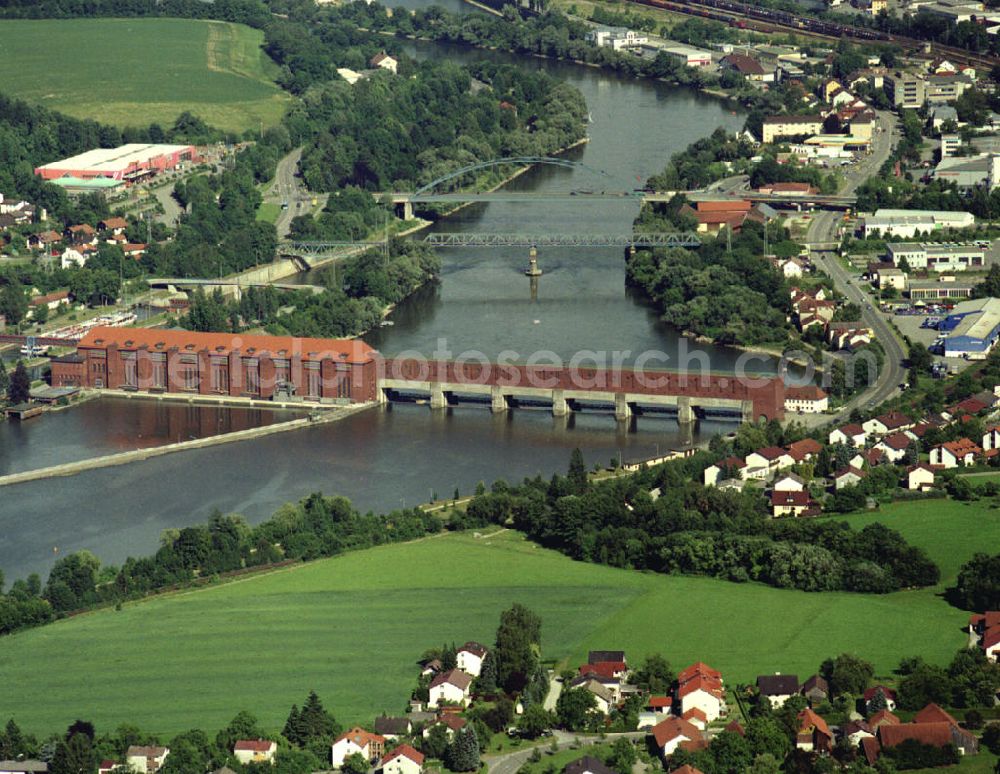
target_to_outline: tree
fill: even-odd
[[[523,605],[516,604],[502,614],[497,632],[494,652],[497,663],[497,684],[509,693],[514,693],[524,688],[530,675],[534,672],[540,658],[540,642],[541,620],[538,616]]]
[[[835,659],[829,659],[821,665],[820,672],[829,684],[831,696],[836,696],[846,693],[857,695],[863,693],[874,674],[874,668],[870,663],[852,654],[845,654],[838,655]]]
[[[86,734],[78,733],[70,737],[68,741],[58,743],[49,768],[50,774],[95,774],[97,767],[97,763],[90,738]]]
[[[341,770],[344,774],[367,774],[369,767],[369,762],[359,753],[353,753],[345,758],[342,765]]]
[[[588,478],[582,453],[579,448],[574,448],[570,460],[568,472],[568,477],[572,491],[577,494],[582,494],[587,491],[588,485]]]
[[[750,747],[751,753],[757,758],[765,755],[769,755],[778,761],[783,761],[791,747],[790,737],[775,720],[769,717],[754,717],[748,723],[745,730],[745,737]]]
[[[0,360],[0,399],[6,399],[9,390],[10,378],[3,360]]]
[[[443,760],[447,752],[449,741],[448,731],[447,727],[440,723],[436,723],[430,729],[426,737],[424,737],[421,746],[422,752],[428,757]]]
[[[480,747],[475,733],[471,728],[465,727],[455,733],[453,741],[449,746],[445,758],[445,764],[452,771],[459,772],[474,771],[480,767]]]
[[[23,319],[28,310],[28,300],[20,285],[7,284],[0,292],[0,317],[5,317],[7,326],[17,326]]]
[[[954,592],[955,602],[965,609],[982,611],[1000,608],[1000,554],[990,556],[983,553],[977,553],[961,567]]]
[[[663,694],[669,691],[671,685],[676,677],[668,661],[659,653],[648,655],[642,666],[633,676],[632,682],[650,693],[657,694]]]
[[[517,721],[517,727],[521,735],[527,738],[532,739],[539,737],[553,725],[555,721],[553,715],[540,704],[536,703],[527,707]]]
[[[489,651],[484,658],[481,667],[480,673],[476,680],[475,692],[482,694],[493,694],[497,689],[497,667],[496,658],[493,652]]]
[[[610,755],[607,762],[609,767],[615,770],[621,774],[631,774],[633,766],[638,758],[635,747],[629,739],[625,738],[619,738],[613,743]]]
[[[215,743],[218,748],[228,752],[232,751],[236,741],[241,740],[255,740],[263,737],[263,732],[258,726],[256,716],[246,711],[241,711],[232,719],[228,725],[217,733]]]
[[[291,743],[304,748],[314,741],[326,741],[340,733],[341,729],[332,714],[325,710],[321,701],[315,691],[311,691],[306,702],[300,711],[295,704],[291,710],[282,733]]]
[[[9,401],[13,404],[18,404],[27,402],[30,398],[30,384],[31,380],[23,361],[19,360],[9,381],[8,395]]]
[[[596,698],[591,692],[582,688],[572,688],[561,692],[556,705],[556,714],[560,724],[564,728],[571,731],[579,731],[588,729],[591,721],[597,709]]]
[[[32,310],[32,320],[36,325],[43,325],[48,321],[49,313],[49,309],[47,305],[43,303],[44,304],[39,304]]]

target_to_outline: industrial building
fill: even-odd
[[[976,283],[963,281],[955,281],[954,277],[942,277],[937,279],[916,280],[911,278],[908,282],[908,290],[910,301],[934,301],[948,299],[971,298]]]
[[[969,228],[975,225],[975,218],[971,213],[959,211],[909,210],[882,208],[871,214],[863,215],[860,224],[861,235],[866,238],[873,236],[896,236],[907,238],[948,228],[953,229]]]
[[[986,248],[973,244],[933,243],[920,243],[902,242],[887,244],[887,252],[889,259],[897,268],[904,261],[912,269],[926,270],[939,272],[950,271],[981,270],[985,267]]]
[[[377,352],[360,340],[299,338],[276,336],[194,332],[177,330],[98,327],[90,330],[78,344],[76,354],[52,359],[52,386],[173,393],[337,403],[375,401],[378,382]]]
[[[197,154],[195,147],[190,145],[133,143],[110,149],[96,149],[59,161],[49,163],[36,168],[34,173],[47,181],[67,177],[85,180],[99,178],[130,182],[176,168],[184,163],[196,160]]]
[[[1000,333],[1000,299],[989,298],[961,302],[955,306],[954,311],[938,325],[938,331],[946,334],[942,339],[942,352],[947,357],[966,357],[972,359],[980,359],[986,355],[995,344]]]

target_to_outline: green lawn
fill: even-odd
[[[263,32],[245,26],[223,22],[162,18],[156,19],[0,20],[0,68],[4,73],[2,92],[81,118],[89,118],[119,126],[140,126],[155,122],[169,126],[182,111],[189,110],[216,127],[237,132],[277,124],[290,98],[272,82],[277,67],[262,51]]]
[[[270,202],[262,202],[256,213],[256,220],[274,224],[280,215],[281,209],[279,204]]]
[[[84,716],[106,729],[126,720],[164,734],[197,726],[214,731],[241,709],[253,710],[267,726],[279,728],[290,705],[315,688],[343,722],[366,721],[381,711],[400,712],[415,679],[415,660],[425,647],[471,638],[490,642],[500,610],[518,600],[542,615],[544,655],[576,665],[590,648],[624,648],[633,662],[659,650],[678,666],[701,658],[723,671],[728,682],[751,681],[759,673],[778,671],[808,676],[825,657],[852,650],[873,661],[879,674],[888,674],[902,656],[917,654],[943,664],[966,642],[961,629],[967,616],[940,599],[941,588],[870,597],[846,593],[812,594],[692,577],[671,577],[578,563],[508,532],[485,539],[455,534],[355,553],[225,584],[86,615],[0,640],[0,720],[12,714],[29,730],[45,734]],[[880,517],[926,547],[952,577],[962,561],[980,547],[1000,541],[1000,516],[981,507],[939,502],[893,507],[880,516],[853,516],[855,524]]]

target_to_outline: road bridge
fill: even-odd
[[[425,395],[432,408],[444,408],[466,397],[485,403],[497,412],[528,405],[549,407],[554,415],[561,416],[588,406],[601,405],[612,407],[617,419],[624,420],[645,410],[675,415],[680,423],[688,424],[704,413],[724,412],[738,417],[744,422],[784,417],[784,389],[783,381],[774,377],[695,374],[648,370],[519,365],[404,359],[387,359],[381,365],[377,394],[381,401],[393,400],[404,394]]]
[[[272,287],[283,290],[308,290],[318,294],[324,291],[326,287],[318,285],[271,282],[259,281],[255,282],[241,281],[226,277],[215,279],[191,278],[161,278],[157,277],[145,280],[151,288],[164,288],[171,287],[187,289],[192,289],[200,287],[219,288],[224,290],[243,289],[254,287]]]

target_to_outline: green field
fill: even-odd
[[[512,531],[483,539],[470,534],[454,534],[354,553],[230,583],[86,615],[0,640],[0,720],[11,715],[34,732],[57,731],[79,715],[106,729],[126,720],[162,734],[194,727],[216,730],[241,709],[251,709],[268,726],[279,728],[290,705],[315,688],[343,722],[366,721],[381,711],[400,712],[415,678],[415,661],[425,647],[472,638],[490,642],[500,611],[516,600],[535,608],[542,617],[545,656],[577,664],[589,648],[624,648],[633,662],[650,652],[661,651],[677,666],[700,658],[721,669],[729,682],[750,681],[759,673],[778,671],[808,676],[825,657],[852,650],[873,661],[879,674],[888,674],[902,656],[916,654],[944,663],[963,645],[966,614],[945,604],[938,588],[873,597],[843,593],[813,594],[692,577],[670,577],[579,563],[537,547]],[[878,517],[928,549],[950,582],[962,561],[979,548],[1000,544],[1000,514],[980,507],[939,501],[892,507]],[[877,517],[852,517],[857,524]]]
[[[0,68],[5,73],[0,91],[74,116],[119,126],[143,126],[156,122],[169,127],[181,112],[187,109],[215,127],[236,132],[277,124],[290,98],[272,82],[277,66],[261,51],[263,32],[245,26],[223,22],[174,19],[75,19],[71,20],[0,20]]]

